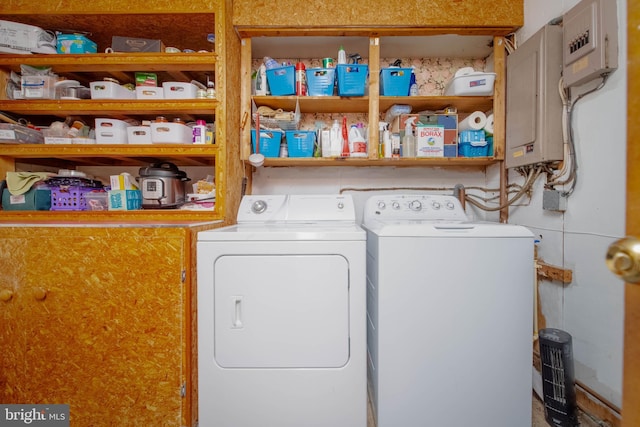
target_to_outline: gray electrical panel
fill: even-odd
[[[563,161],[562,102],[558,89],[562,70],[562,44],[563,32],[560,26],[546,25],[522,44],[507,57],[506,122],[506,148],[505,159],[506,167],[510,168],[545,162]]]
[[[583,0],[563,15],[564,36],[563,41],[563,52],[564,66],[563,79],[566,87],[581,85],[612,71],[618,67],[618,34],[616,0]]]

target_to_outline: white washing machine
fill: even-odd
[[[423,427],[427,426],[466,427],[531,427],[534,242],[532,233],[520,226],[491,223],[470,223],[456,197],[440,195],[384,195],[369,198],[364,207],[363,226],[367,233],[367,293],[369,390],[378,427]]]
[[[266,195],[244,197],[239,208],[236,225],[199,233],[197,246],[198,294],[198,353],[199,427],[367,427],[366,357],[366,233],[356,222],[353,199],[346,195]]]

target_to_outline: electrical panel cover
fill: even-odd
[[[618,67],[618,32],[616,6],[616,0],[583,0],[563,15],[563,58],[564,64],[563,79],[566,87],[577,86],[588,82],[614,70]]]
[[[546,25],[522,44],[507,57],[506,130],[506,147],[505,160],[507,169],[538,163],[558,161],[563,160],[562,113],[562,101],[558,89],[562,68],[562,30],[560,26]]]

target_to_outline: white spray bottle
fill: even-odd
[[[267,84],[266,71],[266,67],[264,63],[259,66],[256,78],[256,83],[255,96],[264,96],[268,94]]]
[[[404,136],[402,140],[402,157],[416,157],[416,142],[415,137],[413,134],[413,126],[417,117],[413,116],[405,120],[405,132]]]

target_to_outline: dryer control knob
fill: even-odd
[[[253,203],[251,207],[251,211],[256,214],[260,214],[267,210],[267,203],[262,200],[258,200]]]
[[[414,211],[419,211],[422,209],[422,205],[420,201],[416,200],[414,200],[409,203],[409,208]]]
[[[342,210],[344,207],[344,203],[342,202],[338,202],[338,206],[337,204],[338,209]]]
[[[439,210],[441,208],[441,204],[439,202],[435,201],[434,200],[431,204],[432,208],[435,210]]]
[[[386,205],[384,201],[380,201],[377,203],[377,207],[382,210],[386,208]]]
[[[392,204],[392,208],[396,210],[400,209],[400,204],[397,202],[393,202]]]
[[[448,210],[453,210],[455,207],[454,203],[449,201],[449,202],[445,203],[447,204],[445,205]]]

